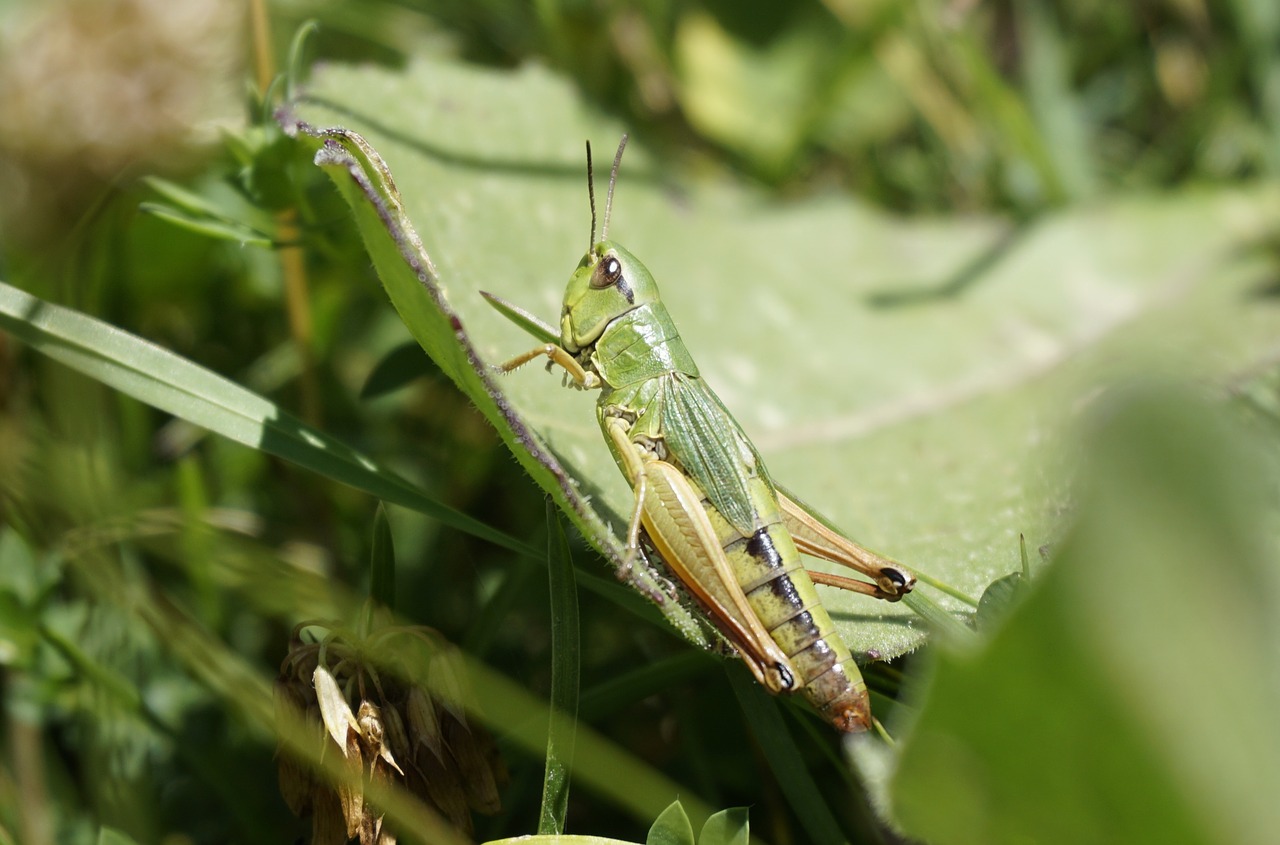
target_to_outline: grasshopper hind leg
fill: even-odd
[[[659,457],[666,453],[648,438],[631,439],[630,430],[633,422],[623,413],[606,413],[606,431],[635,493],[635,507],[629,523],[627,559],[632,562],[639,552],[642,530],[647,536],[662,559],[690,593],[709,611],[709,619],[735,648],[759,682],[774,693],[794,691],[799,680],[787,656],[772,639],[750,607],[733,574],[717,536],[701,504],[702,495],[679,469]]]
[[[872,580],[868,581],[809,570],[810,576],[815,583],[837,587],[887,601],[897,601],[912,590],[916,583],[916,578],[906,567],[865,548],[834,530],[821,516],[787,492],[779,490],[779,501],[786,526],[800,551],[806,554],[853,569]]]
[[[909,582],[902,578],[899,572],[895,571],[883,576],[892,589],[885,589],[885,586],[878,582],[874,584],[866,581],[816,570],[806,570],[812,581],[816,584],[833,587],[892,602],[900,600],[914,585],[914,578]]]

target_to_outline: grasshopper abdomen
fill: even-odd
[[[751,500],[756,503],[756,519],[761,526],[745,537],[729,523],[710,500],[704,497],[699,501],[720,539],[721,549],[753,614],[786,658],[806,698],[831,721],[846,732],[864,730],[870,725],[865,686],[850,652],[838,633],[803,565],[800,554],[782,521],[775,496],[764,477],[753,479]]]

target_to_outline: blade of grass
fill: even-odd
[[[555,504],[549,497],[546,504],[548,535],[547,559],[549,572],[552,646],[552,702],[541,808],[538,829],[539,834],[564,834],[575,740],[580,680],[580,662],[581,650],[576,583],[568,546]]]
[[[539,556],[531,546],[490,527],[434,499],[420,489],[340,441],[311,428],[270,401],[190,361],[138,337],[78,311],[49,303],[0,281],[0,327],[42,353],[143,402],[227,437],[388,501],[418,511],[456,529],[521,554]]]
[[[974,631],[927,596],[917,590],[907,595],[901,600],[927,622],[933,632],[958,646],[970,645],[975,639]]]
[[[817,842],[843,842],[847,839],[830,809],[824,802],[817,786],[781,715],[777,700],[770,696],[737,666],[727,666],[728,679],[746,720],[788,802],[813,840]]]
[[[1096,192],[1097,181],[1092,164],[1094,157],[1090,147],[1089,129],[1080,115],[1072,80],[1068,44],[1054,22],[1051,10],[1041,1],[1022,5],[1018,17],[1021,37],[1026,45],[1022,73],[1026,94],[1024,101],[1034,116],[1039,138],[1053,140],[1034,151],[1048,155],[1066,200],[1082,200]],[[1038,165],[1038,155],[1032,158]]]
[[[615,712],[625,706],[663,692],[715,669],[717,658],[701,650],[687,649],[666,658],[646,662],[627,672],[614,675],[585,691],[580,700],[579,714],[587,723]]]
[[[373,601],[391,611],[396,610],[395,579],[396,567],[394,541],[384,503],[380,502],[376,512],[373,531],[370,571],[370,596]]]
[[[139,211],[156,217],[176,226],[206,237],[214,239],[227,240],[245,245],[268,248],[278,245],[271,237],[263,233],[237,223],[230,223],[214,218],[191,215],[181,209],[152,202],[144,202],[139,205]]]

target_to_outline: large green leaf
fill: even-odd
[[[1036,546],[1053,539],[1067,478],[1055,435],[1103,384],[1122,374],[1153,370],[1213,379],[1253,363],[1280,326],[1276,309],[1252,296],[1265,265],[1239,248],[1280,221],[1280,197],[1275,190],[1199,192],[1138,197],[1082,208],[1022,228],[997,219],[899,220],[834,195],[780,204],[739,184],[655,159],[640,138],[627,149],[610,234],[646,261],[704,374],[753,437],[775,477],[862,541],[976,597],[991,580],[1018,568],[1018,533]],[[592,395],[566,389],[537,365],[498,380],[478,369],[530,348],[531,340],[487,306],[478,291],[491,290],[555,322],[565,281],[587,246],[589,227],[581,139],[593,138],[604,160],[624,128],[584,106],[566,83],[540,67],[501,72],[420,59],[402,71],[336,66],[322,68],[292,117],[317,127],[346,126],[376,146],[380,159],[351,135],[330,130],[322,158],[351,202],[385,286],[415,336],[492,420],[522,462],[596,543],[618,560],[617,529],[632,499],[596,428]],[[854,652],[893,656],[918,644],[924,625],[907,608],[828,591],[828,604]]]
[[[939,845],[1091,842],[1274,843],[1280,830],[1280,649],[1280,570],[1277,566],[1275,423],[1262,443],[1245,427],[1184,398],[1145,391],[1107,404],[1099,428],[1084,451],[1088,457],[1077,522],[1061,546],[1058,562],[990,643],[977,653],[942,654],[914,733],[905,744],[895,780],[897,813],[911,837]]]

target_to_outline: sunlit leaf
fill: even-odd
[[[741,185],[692,178],[655,159],[638,137],[623,162],[610,233],[647,263],[704,374],[761,449],[773,475],[862,541],[978,598],[992,580],[1019,569],[1018,534],[1037,547],[1056,538],[1070,470],[1059,457],[1058,436],[1101,385],[1136,370],[1215,380],[1261,359],[1280,326],[1280,315],[1249,295],[1269,271],[1263,259],[1241,248],[1280,219],[1280,198],[1274,190],[1199,192],[1118,200],[1075,210],[1021,228],[991,217],[903,222],[835,196],[777,205]],[[331,66],[319,75],[295,115],[314,126],[342,125],[360,131],[381,153],[377,161],[350,136],[329,132],[331,171],[346,193],[392,299],[416,337],[493,422],[520,460],[597,545],[618,560],[618,533],[633,500],[595,424],[593,396],[560,388],[560,378],[533,366],[497,381],[483,369],[531,347],[530,339],[487,306],[478,291],[491,290],[551,322],[558,316],[564,284],[586,247],[589,227],[581,150],[584,136],[606,150],[623,129],[583,107],[564,83],[538,67],[502,73],[420,60],[401,72]],[[825,599],[854,653],[894,656],[919,644],[924,626],[907,608],[828,591]]]
[[[1280,828],[1275,788],[1280,782],[1280,669],[1275,620],[1280,617],[1280,551],[1276,547],[1278,465],[1273,441],[1260,442],[1236,421],[1182,397],[1148,393],[1107,401],[1098,432],[1083,445],[1086,461],[1077,523],[1062,543],[1053,566],[986,648],[977,653],[942,655],[914,732],[905,742],[895,781],[895,813],[911,837],[938,844],[1042,842],[1267,843]]]

